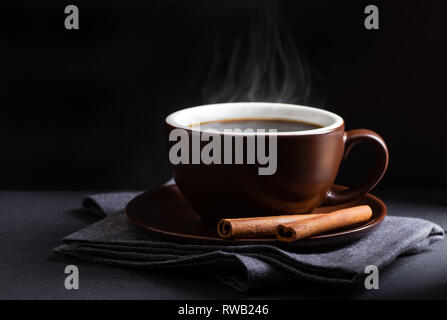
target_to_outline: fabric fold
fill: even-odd
[[[222,282],[240,291],[270,286],[287,284],[291,281],[307,280],[342,285],[350,285],[362,278],[365,266],[372,265],[382,268],[390,264],[400,255],[419,253],[443,238],[444,232],[441,227],[431,222],[421,219],[388,216],[377,228],[356,242],[328,252],[312,253],[291,252],[289,248],[263,244],[221,245],[211,245],[184,243],[165,240],[130,223],[121,209],[138,193],[134,192],[102,194],[89,196],[83,203],[86,209],[95,213],[101,212],[105,218],[62,239],[61,244],[53,251],[91,261],[138,268],[178,268],[210,273]]]

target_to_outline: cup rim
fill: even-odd
[[[257,107],[276,109],[277,112],[281,107],[284,111],[297,112],[301,111],[307,113],[308,117],[312,112],[317,119],[333,120],[330,124],[315,129],[299,131],[275,132],[231,132],[219,131],[218,134],[238,136],[265,135],[288,136],[301,136],[323,134],[331,132],[344,125],[344,121],[342,117],[332,112],[322,109],[308,106],[291,104],[267,102],[232,102],[228,103],[207,104],[185,108],[172,113],[166,117],[165,122],[172,127],[194,132],[211,132],[218,133],[212,130],[204,130],[190,125],[202,122],[224,120],[216,115],[215,120],[197,121],[187,124],[183,121],[179,121],[179,118],[189,113],[218,112],[222,110],[222,107],[239,108],[243,108],[244,105],[250,107],[253,111]],[[266,115],[256,116],[257,119],[272,119],[295,120],[304,121],[303,119],[299,119],[291,117],[277,117],[270,115]],[[238,116],[226,119],[237,119]],[[305,121],[311,123],[316,123],[312,121]],[[249,116],[244,118],[251,118]]]

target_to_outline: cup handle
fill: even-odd
[[[344,133],[344,142],[345,148],[344,155],[344,159],[346,159],[352,147],[360,143],[368,143],[374,147],[376,154],[376,166],[369,174],[365,180],[357,185],[353,186],[341,191],[336,190],[332,188],[327,192],[326,200],[322,203],[325,205],[333,205],[348,202],[362,196],[375,187],[377,183],[381,180],[388,166],[389,158],[389,153],[386,145],[383,139],[376,133],[370,130],[362,129],[356,129]]]

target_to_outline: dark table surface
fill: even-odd
[[[380,272],[380,290],[367,290],[362,286],[343,288],[311,283],[248,293],[240,293],[209,276],[192,273],[187,274],[169,270],[137,270],[87,262],[71,257],[56,255],[51,252],[61,238],[99,219],[80,208],[83,197],[92,192],[40,192],[2,191],[0,197],[0,299],[221,299],[256,299],[345,298],[362,299],[447,298],[447,241],[442,241],[435,244],[428,250],[417,255],[400,257],[390,266]],[[389,190],[376,193],[387,203],[390,215],[417,217],[428,219],[447,229],[447,190]],[[64,286],[65,275],[64,270],[68,264],[74,264],[79,268],[80,290],[67,290]]]

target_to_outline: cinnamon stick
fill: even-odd
[[[220,220],[217,226],[217,231],[220,237],[228,239],[233,238],[246,238],[267,236],[275,234],[276,229],[279,224],[289,223],[320,216],[325,214],[302,214],[298,215],[289,215],[277,216],[263,217],[247,218],[225,219]]]
[[[329,231],[350,226],[368,221],[372,215],[372,209],[366,205],[338,210],[324,215],[313,217],[307,219],[303,219],[299,221],[284,223],[279,224],[276,230],[276,236],[280,241],[291,242],[306,238]]]

